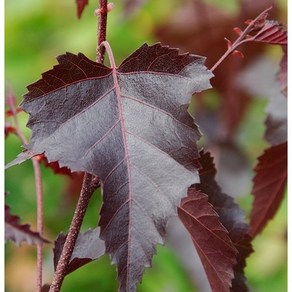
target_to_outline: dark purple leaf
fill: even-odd
[[[215,180],[216,170],[213,160],[209,153],[205,153],[201,150],[200,155],[200,162],[203,167],[199,170],[201,183],[196,185],[196,189],[200,190],[206,194],[207,194],[209,203],[213,206],[214,210],[219,214],[220,221],[229,233],[229,236],[238,252],[236,259],[237,259],[237,264],[234,268],[235,277],[232,282],[232,291],[248,291],[245,282],[243,271],[246,264],[246,259],[252,252],[251,239],[248,235],[248,226],[245,222],[245,217],[244,213],[233,200],[233,198],[222,192],[220,187]]]
[[[179,217],[189,232],[192,238],[194,244],[200,257],[208,278],[212,291],[220,291],[225,292],[230,291],[231,283],[234,276],[233,268],[236,263],[236,256],[237,252],[225,228],[220,222],[218,214],[214,210],[208,201],[208,197],[200,191],[198,191],[194,188],[189,188],[188,192],[188,196],[181,201],[181,205],[178,209],[178,213]]]
[[[255,33],[253,35],[248,37],[249,40],[271,44],[282,45],[287,45],[287,29],[282,25],[277,22],[278,21],[262,19],[260,23],[259,24],[254,26],[250,32],[251,32]],[[265,17],[266,18],[268,14],[266,14]]]
[[[77,10],[77,14],[78,18],[81,18],[84,8],[88,5],[88,0],[76,0]]]
[[[43,74],[43,78],[28,87],[29,91],[22,104],[23,109],[30,114],[28,125],[32,130],[32,138],[24,153],[10,165],[17,163],[37,154],[44,153],[49,162],[58,160],[60,167],[65,166],[74,171],[85,171],[99,177],[102,181],[104,202],[101,212],[101,239],[105,240],[106,252],[110,254],[113,263],[117,264],[122,291],[134,291],[136,283],[141,280],[145,267],[149,267],[155,251],[155,245],[164,241],[167,220],[175,214],[181,198],[186,194],[189,186],[199,181],[197,167],[198,152],[196,144],[201,135],[187,109],[192,94],[210,87],[209,79],[213,76],[204,65],[204,58],[190,54],[179,55],[177,50],[156,44],[151,47],[145,44],[124,61],[118,68],[109,68],[91,61],[81,54],[77,56],[69,53],[58,57],[59,64],[49,71]]]
[[[177,47],[185,51],[193,51],[199,54],[203,54],[207,57],[206,64],[210,68],[215,64],[222,55],[226,49],[225,37],[232,39],[233,35],[231,28],[239,25],[247,18],[255,17],[268,6],[275,2],[270,0],[240,0],[237,14],[229,14],[218,5],[214,6],[203,1],[188,1],[173,11],[173,14],[166,23],[162,23],[155,30],[156,37],[162,42]],[[246,88],[239,88],[238,83],[238,74],[248,65],[264,51],[265,43],[259,43],[255,46],[241,46],[240,49],[246,58],[242,59],[231,57],[225,60],[216,70],[216,76],[212,81],[212,85],[219,95],[220,101],[220,106],[218,110],[220,120],[213,127],[213,129],[218,129],[222,140],[222,133],[229,138],[233,136],[236,132],[249,107],[251,100]],[[270,14],[274,18],[277,11],[276,4]],[[203,103],[202,107],[206,110],[208,106]],[[195,117],[198,113],[194,112]]]
[[[287,141],[287,115],[286,118],[284,113],[283,117],[278,119],[272,115],[268,115],[268,116],[265,122],[266,128],[265,135],[265,139],[272,145],[276,145],[281,144]]]
[[[255,169],[256,174],[253,181],[254,185],[251,193],[255,196],[253,206],[251,213],[249,234],[254,237],[261,232],[267,223],[276,213],[283,198],[287,180],[287,143],[283,143],[279,145],[273,146],[266,150],[263,155],[259,157],[258,163]]]
[[[105,252],[105,248],[104,241],[99,238],[100,232],[100,228],[98,227],[79,234],[72,254],[66,274],[68,274],[72,272],[86,264],[91,262],[97,259],[102,256]],[[61,233],[58,237],[55,242],[54,251],[54,264],[55,270],[58,263],[66,239],[66,235]]]
[[[40,236],[39,233],[31,231],[30,227],[28,224],[22,225],[19,223],[20,219],[19,217],[11,214],[10,212],[10,208],[6,205],[5,206],[5,240],[11,240],[18,246],[20,246],[22,242],[25,242],[31,245],[36,244],[42,243],[46,243],[50,242]]]

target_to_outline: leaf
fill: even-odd
[[[250,228],[249,233],[253,238],[262,231],[267,223],[275,214],[283,198],[285,188],[287,181],[287,142],[279,145],[273,146],[268,149],[259,157],[257,165],[255,169],[256,174],[253,181],[253,187],[252,194],[255,196],[250,218]]]
[[[47,159],[44,155],[39,155],[39,161],[45,165],[46,167],[51,168],[54,172],[56,174],[61,174],[65,175],[72,176],[72,172],[66,167],[60,167],[57,161],[51,162],[49,163]]]
[[[255,25],[251,31],[249,32],[256,32],[253,36],[249,36],[249,40],[271,44],[282,45],[287,45],[287,31],[286,27],[273,20],[269,20],[263,19],[263,22],[259,25]],[[266,16],[264,17],[267,17],[267,13]]]
[[[275,145],[280,144],[286,141],[287,139],[287,120],[282,119],[278,120],[274,119],[270,114],[266,119],[265,123],[266,127],[265,138],[271,145]]]
[[[193,51],[206,56],[206,65],[210,68],[218,61],[226,49],[225,37],[230,37],[231,33],[231,28],[237,26],[247,18],[255,17],[269,5],[273,5],[274,1],[268,0],[241,0],[239,2],[238,13],[226,13],[221,4],[215,6],[202,1],[188,1],[175,9],[172,16],[167,21],[167,23],[161,23],[155,30],[156,38],[163,43],[166,43],[179,48],[184,51]],[[220,101],[220,106],[217,110],[220,118],[213,128],[218,129],[222,141],[222,131],[229,138],[236,134],[239,127],[246,114],[249,109],[249,105],[252,99],[245,88],[239,88],[238,83],[238,74],[261,54],[264,52],[265,43],[259,43],[255,46],[244,46],[240,47],[241,52],[247,57],[243,59],[230,57],[223,62],[216,70],[216,77],[212,81],[213,88],[218,92]],[[276,17],[276,2],[270,14],[272,17]],[[208,105],[203,104],[204,109],[208,110]],[[191,112],[195,117],[199,112]]]
[[[280,69],[278,73],[278,78],[280,85],[281,91],[286,97],[287,95],[287,46],[282,46],[283,52],[283,56],[280,63]]]
[[[32,130],[32,138],[24,153],[10,165],[17,163],[37,154],[44,153],[49,162],[58,160],[60,167],[65,166],[74,171],[84,171],[93,174],[101,179],[103,188],[103,204],[100,223],[101,229],[100,239],[105,240],[106,252],[110,254],[113,263],[117,264],[119,279],[121,283],[121,291],[135,291],[136,282],[141,281],[145,267],[149,267],[155,251],[155,245],[164,241],[167,219],[175,214],[181,198],[185,195],[189,186],[199,181],[196,162],[198,157],[196,143],[201,134],[187,110],[192,93],[200,91],[210,87],[209,79],[212,75],[203,64],[204,58],[190,54],[179,55],[177,50],[156,44],[151,47],[145,44],[130,56],[117,68],[109,68],[91,61],[81,54],[77,56],[69,53],[58,57],[59,64],[49,71],[43,74],[43,78],[28,87],[29,91],[22,104],[23,109],[30,114],[28,125]]]
[[[46,243],[50,242],[40,236],[39,233],[31,231],[30,227],[28,224],[22,225],[19,223],[20,219],[19,217],[11,214],[10,212],[10,208],[6,205],[5,206],[5,240],[11,240],[18,246],[20,246],[22,242],[25,242],[31,245],[36,244],[42,243]]]
[[[248,234],[248,226],[245,222],[245,217],[244,213],[233,200],[233,198],[222,192],[220,187],[215,180],[216,170],[213,159],[208,152],[200,151],[200,157],[199,161],[202,166],[199,172],[200,174],[200,184],[196,184],[196,189],[200,190],[206,194],[207,194],[209,203],[211,204],[219,216],[220,221],[229,233],[229,236],[238,252],[236,259],[238,264],[234,267],[235,277],[232,282],[232,291],[248,291],[245,281],[243,271],[246,264],[246,259],[253,251],[251,244],[251,239]]]
[[[220,291],[224,292],[230,291],[231,283],[234,276],[233,267],[236,263],[236,254],[237,252],[230,239],[226,230],[219,220],[219,216],[208,202],[208,197],[203,193],[193,188],[189,188],[188,192],[188,196],[181,201],[181,205],[178,209],[178,213],[179,217],[189,232],[202,262],[212,289],[212,291]]]
[[[124,12],[125,15],[128,16],[132,15],[137,9],[145,3],[145,0],[122,0]]]
[[[105,252],[105,248],[104,241],[99,238],[100,232],[100,228],[98,227],[94,229],[90,229],[83,233],[79,234],[72,254],[66,274],[68,274],[72,272],[86,264],[91,262],[97,259],[102,256]],[[64,244],[66,239],[66,235],[60,233],[58,237],[55,242],[54,250],[54,266],[56,271],[57,265],[63,249]]]
[[[88,4],[88,0],[76,0],[77,10],[77,15],[79,19],[80,19],[84,10],[84,9]]]

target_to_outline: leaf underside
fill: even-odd
[[[145,44],[131,55],[117,68],[109,68],[88,59],[82,54],[75,55],[68,53],[58,57],[59,64],[42,75],[42,79],[29,86],[21,106],[30,116],[28,125],[32,130],[32,138],[25,151],[11,165],[21,162],[37,154],[44,154],[49,162],[58,161],[60,167],[65,166],[74,171],[85,171],[99,177],[102,183],[103,195],[103,203],[100,222],[101,231],[100,236],[105,242],[106,252],[110,254],[113,263],[117,264],[118,276],[121,283],[120,291],[135,291],[137,282],[141,280],[145,268],[150,266],[156,243],[163,243],[166,225],[169,217],[175,214],[181,198],[186,194],[189,186],[199,181],[197,169],[198,152],[196,144],[201,135],[187,109],[192,94],[209,88],[212,75],[204,65],[204,58],[189,54],[179,55],[177,50],[156,44],[151,47]]]
[[[100,228],[98,227],[92,230],[91,229],[79,234],[67,269],[66,274],[68,274],[72,272],[90,262],[97,259],[103,255],[105,251],[105,246],[103,240],[99,239],[100,232]],[[54,250],[54,267],[56,271],[56,269],[59,259],[61,255],[66,238],[66,235],[60,233],[58,237],[55,242]]]
[[[234,267],[234,278],[232,281],[231,291],[239,291],[241,292],[248,291],[248,287],[246,285],[246,281],[243,270],[246,264],[246,259],[253,251],[251,243],[251,239],[248,233],[248,226],[245,222],[245,217],[244,213],[234,201],[233,198],[222,192],[222,191],[215,179],[216,173],[216,169],[210,153],[202,151],[200,153],[200,157],[199,161],[202,167],[199,172],[200,176],[200,183],[196,185],[196,189],[200,190],[206,194],[207,194],[209,203],[211,204],[219,216],[220,221],[229,233],[229,236],[238,253],[236,257],[237,263]]]
[[[35,232],[31,231],[30,226],[27,224],[23,225],[19,223],[20,219],[19,217],[11,214],[10,212],[10,208],[6,205],[5,206],[5,240],[11,240],[18,246],[20,246],[22,242],[25,242],[31,245],[35,244],[44,243],[48,243],[48,241],[42,238],[38,232]]]
[[[287,45],[287,29],[276,21],[272,20],[268,20],[264,19],[263,23],[262,24],[259,28],[257,27],[254,28],[254,32],[255,30],[256,32],[250,39],[254,41],[272,44],[281,45]],[[265,18],[268,16],[266,14]]]
[[[262,156],[259,157],[257,165],[255,169],[256,174],[253,181],[254,184],[252,192],[255,198],[254,199],[250,220],[250,227],[249,234],[254,237],[261,232],[267,223],[276,213],[283,198],[287,180],[287,142],[281,144],[272,146],[264,152]]]
[[[237,252],[233,244],[228,235],[228,232],[220,222],[218,214],[214,210],[208,201],[208,197],[203,193],[191,187],[188,191],[188,196],[182,200],[180,207],[178,209],[178,213],[179,217],[191,235],[193,241],[201,260],[207,275],[212,291],[220,291],[225,292],[230,291],[231,282],[234,277],[233,267],[236,263],[236,256]]]

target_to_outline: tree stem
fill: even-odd
[[[80,228],[90,199],[96,187],[92,182],[94,177],[93,175],[86,173],[83,182],[81,193],[74,214],[64,246],[59,260],[57,266],[53,281],[50,287],[50,292],[56,292],[60,291],[61,286],[63,282],[66,272],[77,238],[79,234]]]
[[[34,170],[35,178],[35,183],[37,202],[37,230],[41,237],[43,236],[43,195],[42,184],[42,180],[39,162],[36,158],[33,158],[32,161]],[[42,242],[37,245],[37,292],[41,292],[42,288],[42,268],[43,248],[43,244]]]
[[[85,174],[82,187],[80,195],[74,215],[63,248],[54,276],[54,278],[50,287],[50,292],[59,292],[61,288],[64,279],[66,275],[66,271],[73,252],[76,241],[79,234],[80,230],[86,210],[88,206],[89,201],[93,193],[99,185],[99,179],[96,177],[86,172]],[[98,37],[97,54],[96,61],[103,64],[104,60],[105,48],[99,44],[106,40],[107,12],[107,0],[99,0],[99,4],[98,33]]]
[[[213,66],[210,70],[212,72],[225,60],[236,48],[244,43],[251,41],[253,41],[253,37],[246,39],[246,37],[250,31],[251,31],[255,24],[259,19],[263,18],[264,15],[268,13],[268,11],[272,9],[272,7],[269,7],[269,8],[265,10],[261,13],[253,20],[249,23],[249,24],[241,34],[235,41],[227,50],[217,62]]]
[[[39,162],[37,158],[32,158],[32,162],[34,171],[35,183],[36,192],[37,206],[37,230],[40,236],[43,237],[43,195],[42,180]],[[19,126],[16,107],[16,100],[11,88],[9,94],[13,96],[8,97],[8,105],[13,115],[14,123],[16,131],[16,134],[24,146],[28,143]],[[43,248],[43,243],[41,242],[37,244],[37,284],[36,282],[37,288],[37,292],[41,292],[42,286],[42,270]]]
[[[98,33],[97,52],[96,61],[103,64],[104,62],[105,48],[102,46],[100,46],[102,42],[106,40],[107,17],[108,12],[107,7],[108,1],[106,0],[99,0],[99,4],[98,27]]]

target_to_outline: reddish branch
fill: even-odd
[[[83,182],[82,189],[80,195],[71,224],[60,258],[57,266],[53,281],[50,288],[49,292],[55,292],[60,291],[61,286],[65,277],[69,262],[71,258],[77,238],[79,234],[80,228],[90,199],[97,186],[98,182],[97,178],[94,180],[93,176],[87,173],[86,172]]]
[[[37,203],[37,230],[40,236],[43,237],[43,198],[42,181],[40,167],[39,162],[37,158],[33,158],[32,160],[34,172],[35,180],[35,184]],[[14,122],[15,129],[15,133],[21,141],[23,145],[29,144],[28,143],[19,126],[17,114],[19,112],[15,106],[16,102],[15,97],[11,90],[10,91],[7,100],[8,106],[12,115]],[[41,292],[42,286],[42,263],[43,243],[41,242],[37,244],[37,292]]]
[[[107,0],[99,0],[98,19],[98,34],[97,53],[97,57],[96,61],[103,64],[104,62],[105,48],[102,46],[100,46],[102,42],[106,40],[107,17],[108,11],[108,5]]]
[[[227,42],[228,47],[227,50],[211,69],[210,69],[212,72],[232,53],[239,56],[243,56],[241,52],[237,51],[236,52],[236,48],[244,43],[255,40],[251,37],[247,37],[249,33],[253,30],[258,21],[264,19],[268,12],[268,11],[272,9],[272,7],[270,7],[264,11],[255,18],[254,20],[250,21],[248,25],[244,31],[242,31],[238,28],[234,28],[234,31],[239,34],[239,36],[235,41],[234,43],[231,43],[231,41],[225,38]]]
[[[82,187],[80,195],[74,215],[64,245],[60,258],[58,262],[52,283],[50,287],[50,292],[59,292],[66,274],[66,271],[68,267],[80,229],[89,201],[93,193],[99,185],[99,179],[96,177],[86,172],[85,174]],[[96,62],[103,63],[104,61],[105,48],[99,45],[106,40],[106,33],[108,6],[107,0],[99,0],[98,19],[98,37],[97,58]]]

